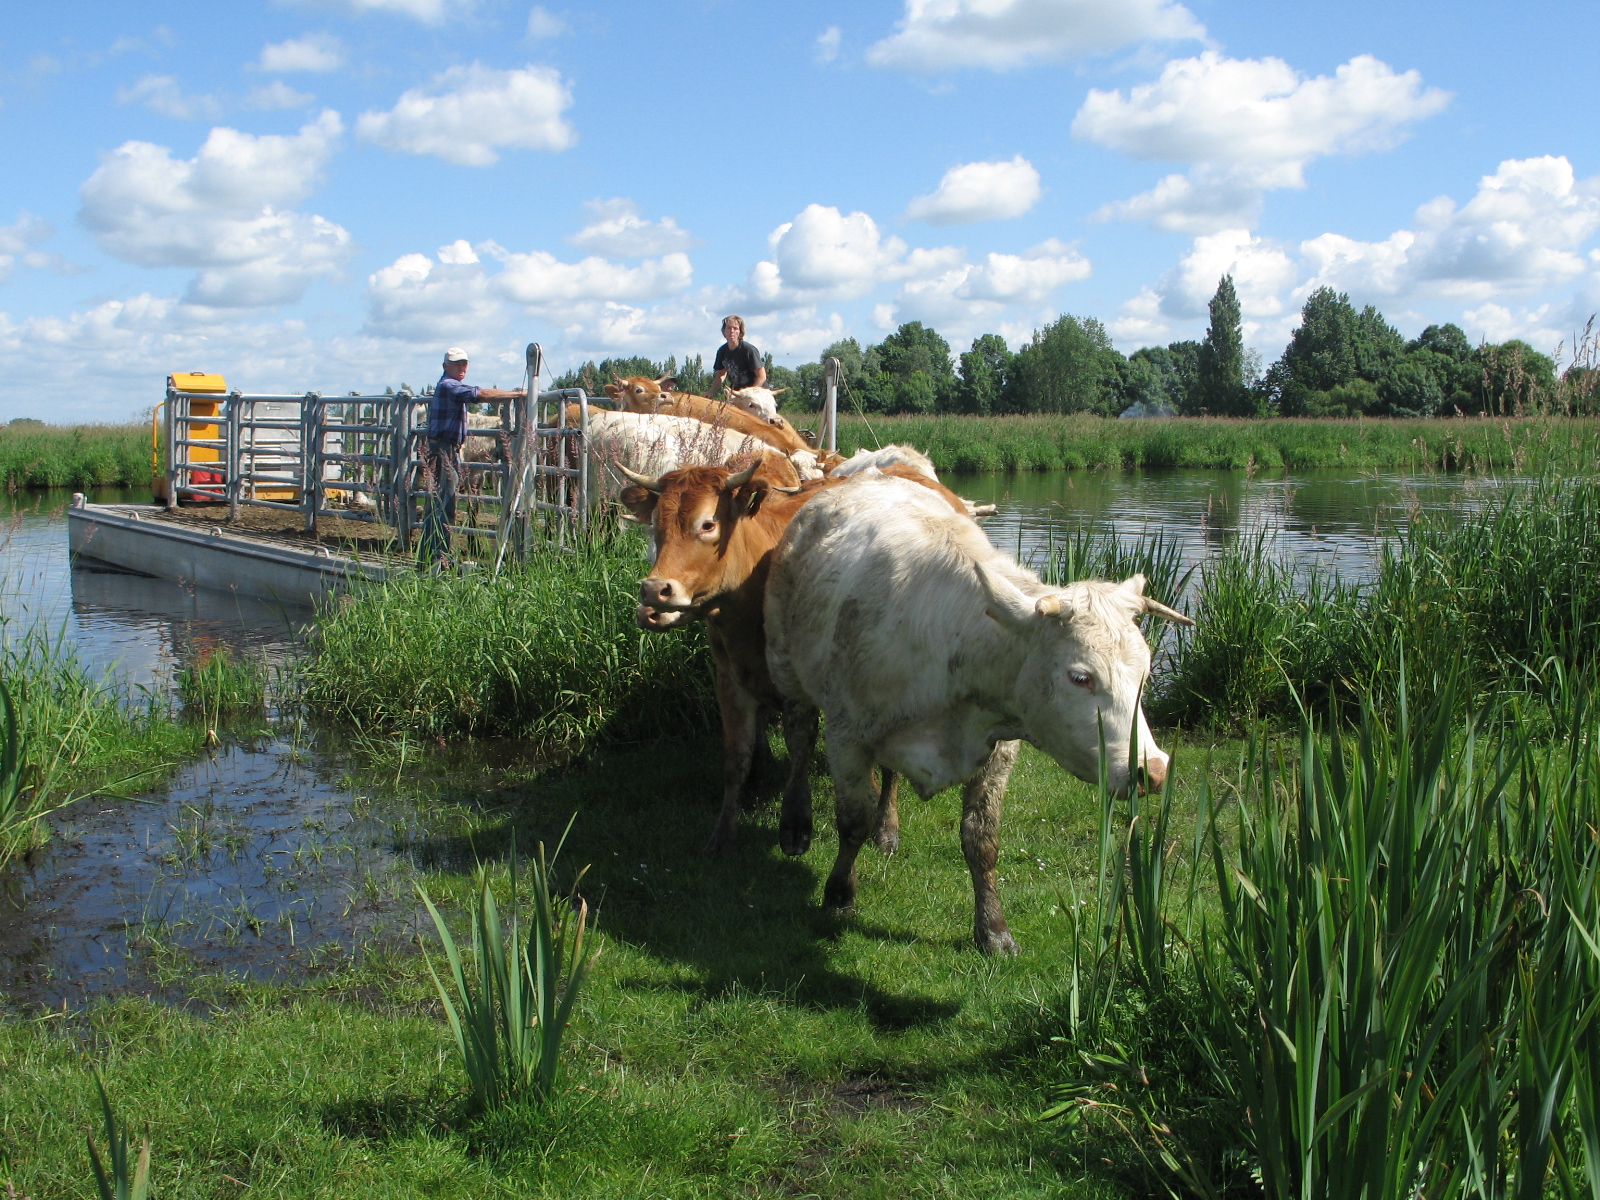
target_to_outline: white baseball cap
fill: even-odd
[[[467,361],[469,357],[467,351],[459,347],[450,347],[444,354],[444,362]]]

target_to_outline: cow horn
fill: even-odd
[[[774,397],[783,393],[789,390],[788,386],[783,388],[773,389],[769,389]]]
[[[1145,595],[1143,599],[1144,611],[1182,625],[1191,626],[1195,624],[1194,619]]]
[[[723,491],[735,491],[749,482],[760,465],[757,461],[742,471],[730,475],[722,487]]]
[[[791,487],[772,485],[771,490],[782,493],[791,495],[798,494],[805,489],[798,487]]]
[[[618,470],[633,483],[644,488],[649,491],[659,494],[663,491],[663,485],[659,476],[653,477],[647,476],[634,472],[626,467],[618,464]]]

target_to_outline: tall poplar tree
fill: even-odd
[[[1198,350],[1194,391],[1188,409],[1192,412],[1204,411],[1214,415],[1251,415],[1254,409],[1244,382],[1244,359],[1241,311],[1231,275],[1223,275],[1209,306],[1210,326]]]

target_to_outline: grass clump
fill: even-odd
[[[477,868],[477,897],[471,913],[473,959],[478,979],[474,987],[450,929],[425,889],[418,887],[443,944],[455,993],[453,997],[429,963],[469,1084],[472,1107],[485,1112],[522,1099],[542,1103],[555,1096],[562,1071],[561,1047],[580,989],[598,954],[585,960],[584,945],[589,919],[588,903],[576,894],[581,872],[568,897],[552,897],[549,866],[542,841],[529,868],[533,906],[525,945],[519,938],[519,881],[514,844],[510,858],[511,920],[509,935],[503,926],[487,869]]]
[[[149,426],[141,423],[65,426],[14,423],[0,428],[0,479],[8,490],[46,488],[149,485],[151,478],[151,434]]]
[[[1292,719],[1302,697],[1316,709],[1333,702],[1352,710],[1368,695],[1388,710],[1397,703],[1401,661],[1408,662],[1416,681],[1447,677],[1456,661],[1467,665],[1475,693],[1545,690],[1552,664],[1567,670],[1591,670],[1600,649],[1600,480],[1549,480],[1510,492],[1485,511],[1463,514],[1418,514],[1401,536],[1385,545],[1375,578],[1366,583],[1343,583],[1320,571],[1297,575],[1291,563],[1272,558],[1262,539],[1239,541],[1203,565],[1189,606],[1197,625],[1173,632],[1170,668],[1158,681],[1152,709],[1160,720],[1194,726],[1243,728],[1259,718]]]
[[[44,817],[95,791],[120,791],[158,773],[200,749],[203,734],[174,720],[169,707],[149,696],[139,705],[123,690],[104,680],[95,680],[59,638],[36,626],[16,638],[0,638],[0,773],[0,867],[16,855],[42,845],[48,833]]]
[[[321,612],[310,657],[302,671],[304,699],[316,712],[355,724],[428,736],[505,735],[528,738],[550,753],[571,754],[601,742],[692,735],[717,727],[709,651],[700,630],[668,636],[639,632],[633,621],[638,584],[648,567],[631,533],[566,552],[544,551],[495,575],[404,573],[378,585],[355,588]]]
[[[226,644],[220,644],[200,651],[183,663],[176,676],[177,692],[186,713],[214,728],[223,719],[263,714],[266,703],[266,667],[257,659],[236,657]]]
[[[1049,1115],[1085,1122],[1136,1147],[1149,1174],[1186,1193],[1395,1200],[1421,1196],[1592,1195],[1600,1180],[1600,1026],[1600,738],[1591,679],[1567,681],[1556,705],[1568,722],[1546,741],[1508,704],[1472,717],[1463,707],[1453,673],[1435,688],[1436,702],[1413,718],[1403,682],[1395,718],[1366,703],[1358,723],[1321,732],[1307,718],[1291,751],[1253,740],[1231,785],[1231,812],[1218,812],[1208,782],[1201,792],[1187,891],[1160,869],[1171,789],[1152,813],[1105,798],[1095,908],[1077,923],[1068,1038],[1082,1066],[1056,1087]],[[1166,1013],[1167,1030],[1135,1029],[1127,1012]],[[1213,892],[1194,887],[1208,859]]]
[[[1533,418],[1510,420],[1456,419],[1417,420],[1176,418],[1124,420],[1086,415],[966,416],[840,416],[838,445],[842,453],[894,443],[911,443],[926,453],[941,472],[1007,472],[1097,468],[1161,468],[1260,469],[1297,472],[1324,468],[1397,469],[1412,472],[1467,470],[1524,473],[1589,470],[1600,452],[1600,423],[1592,419]]]
[[[130,1148],[125,1126],[118,1122],[100,1077],[96,1073],[95,1080],[102,1110],[107,1147],[108,1171],[95,1146],[92,1137],[87,1138],[88,1151],[100,1200],[147,1200],[150,1194],[150,1174],[151,1142],[147,1135],[142,1141],[138,1158],[130,1168],[129,1157]]]

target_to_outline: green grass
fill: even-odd
[[[8,489],[116,486],[149,486],[151,475],[151,435],[148,423],[109,425],[60,426],[52,425],[0,425],[0,483]]]
[[[99,1111],[88,1066],[99,1068],[128,1128],[151,1131],[155,1187],[163,1197],[370,1195],[374,1197],[1075,1196],[1117,1195],[1140,1178],[1127,1151],[1035,1121],[1064,1054],[1048,1037],[1064,1029],[1059,999],[1069,960],[1062,895],[1094,869],[1098,816],[1096,793],[1028,750],[1013,782],[1001,859],[1008,916],[1024,950],[1018,960],[990,961],[971,948],[971,883],[960,851],[957,795],[905,803],[902,851],[892,859],[865,852],[859,916],[839,919],[820,909],[821,885],[833,852],[829,786],[819,781],[819,844],[797,861],[777,851],[775,805],[755,813],[727,858],[699,857],[719,793],[720,753],[714,742],[685,740],[609,750],[561,773],[486,786],[444,765],[419,802],[443,828],[409,847],[447,914],[471,903],[480,856],[505,896],[508,846],[553,843],[574,811],[578,815],[555,875],[563,889],[581,867],[601,954],[573,1013],[566,1091],[547,1109],[516,1105],[486,1117],[472,1116],[454,1045],[421,955],[373,953],[353,969],[282,987],[198,980],[187,1008],[129,999],[60,1017],[0,1023],[0,1142],[19,1190],[30,1196],[90,1195],[83,1138]]]
[[[717,727],[709,654],[701,629],[670,636],[642,633],[633,623],[639,581],[648,569],[641,538],[627,532],[572,553],[541,553],[495,577],[485,571],[465,575],[409,573],[373,587],[354,590],[321,613],[302,683],[311,710],[339,721],[427,736],[502,735],[527,738],[554,755],[572,754],[602,742],[701,733]]]
[[[1590,471],[1600,454],[1600,423],[1592,419],[1454,420],[1245,420],[1193,418],[1122,420],[1089,416],[928,416],[865,417],[841,414],[838,444],[842,453],[894,443],[910,443],[925,452],[941,472],[1006,472],[1090,468],[1175,467],[1299,471],[1336,467],[1417,471],[1460,470],[1536,473],[1546,469]]]
[[[194,755],[203,743],[203,731],[176,721],[169,705],[153,697],[136,698],[112,682],[92,676],[59,638],[38,627],[12,637],[0,626],[0,678],[9,712],[0,721],[4,766],[0,770],[0,869],[12,858],[42,845],[48,834],[47,814],[98,790],[117,792],[145,785],[167,767]]]

